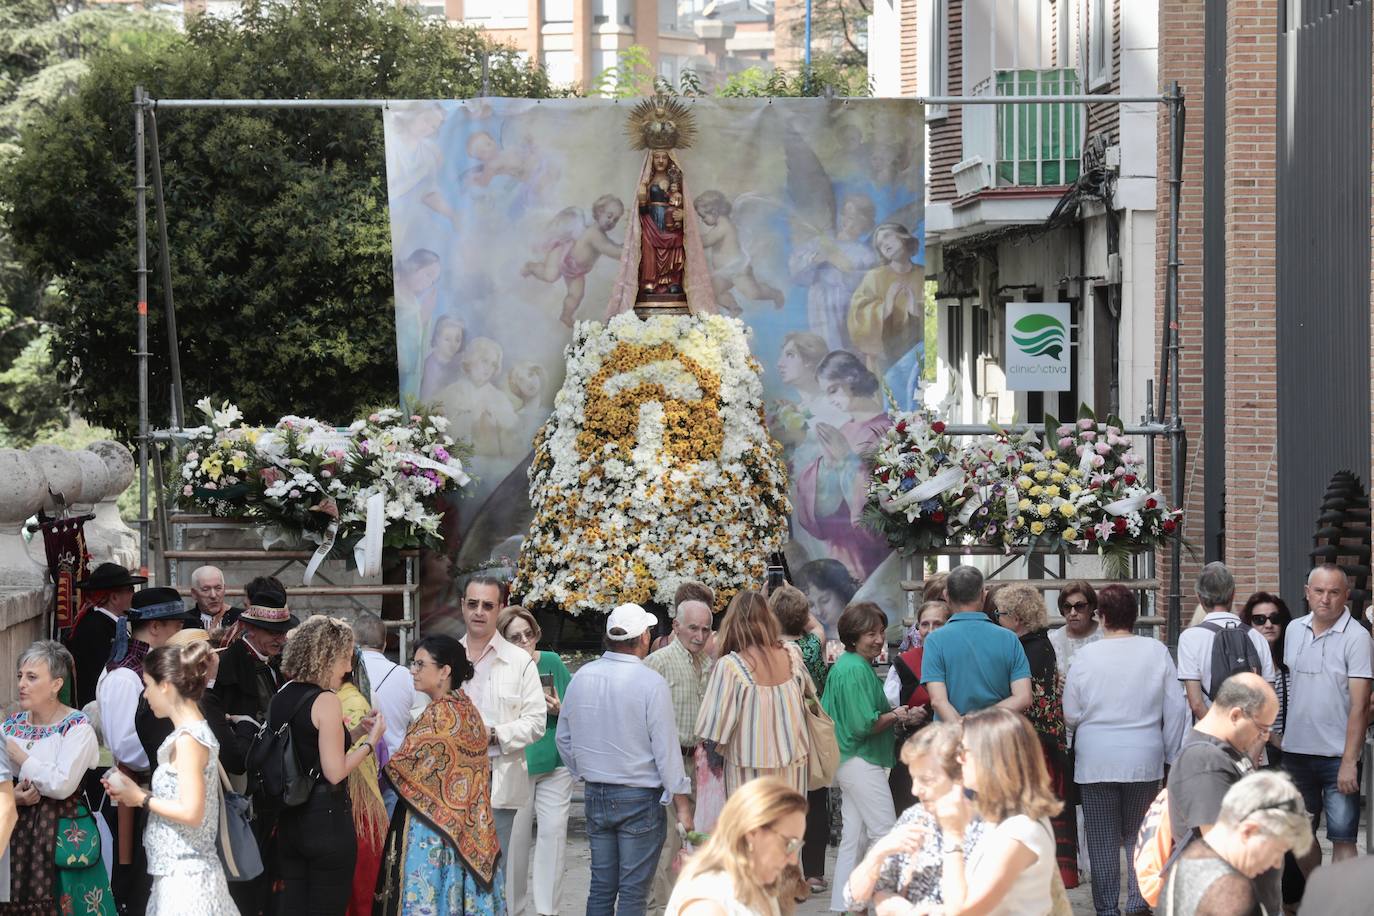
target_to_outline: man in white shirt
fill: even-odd
[[[524,750],[544,735],[547,709],[536,663],[530,653],[507,642],[497,630],[497,619],[505,604],[505,585],[493,576],[477,575],[467,581],[462,608],[466,634],[461,640],[476,674],[462,687],[478,709],[488,729],[492,774],[491,801],[498,839],[503,853],[509,853],[511,834],[516,810],[530,801],[531,791]]]
[[[387,637],[385,624],[377,615],[364,610],[356,616],[353,623],[355,638],[367,674],[372,696],[372,705],[383,715],[386,726],[384,737],[388,750],[394,754],[403,741],[411,719],[411,710],[423,696],[414,689],[413,678],[407,669],[390,661],[383,653]],[[383,770],[381,777],[381,791],[389,815],[394,813],[397,796]]]
[[[1304,591],[1310,613],[1289,623],[1285,631],[1284,658],[1291,679],[1285,730],[1282,741],[1283,768],[1290,773],[1312,815],[1325,814],[1326,830],[1333,847],[1333,863],[1356,856],[1360,814],[1360,785],[1357,768],[1363,752],[1374,663],[1371,635],[1354,621],[1347,607],[1350,586],[1345,572],[1338,566],[1327,564],[1312,569]],[[1320,847],[1315,844],[1309,856],[1300,860],[1306,873],[1320,864]]]
[[[1207,694],[1212,678],[1212,646],[1217,634],[1203,624],[1224,628],[1240,627],[1241,619],[1231,611],[1235,590],[1234,578],[1227,567],[1218,561],[1206,565],[1199,574],[1195,590],[1199,604],[1208,610],[1201,624],[1186,629],[1180,635],[1178,645],[1178,678],[1183,682],[1190,709],[1195,719],[1202,720],[1211,704],[1211,698]],[[1247,633],[1260,663],[1259,675],[1272,686],[1275,676],[1271,650],[1261,634],[1251,628]]]
[[[122,654],[112,656],[96,687],[102,741],[124,774],[141,785],[148,786],[153,762],[148,760],[135,728],[135,715],[143,690],[143,661],[148,652],[165,644],[172,635],[181,630],[190,615],[176,588],[147,588],[135,594],[129,614],[130,636]],[[112,892],[124,912],[143,913],[151,887],[143,854],[142,833],[147,813],[121,806],[106,809],[106,818],[122,852],[115,859],[111,878]],[[132,857],[125,862],[122,851],[127,851]]]

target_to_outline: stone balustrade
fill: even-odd
[[[138,563],[138,536],[120,517],[116,499],[133,483],[136,467],[128,447],[114,441],[99,441],[82,450],[70,450],[52,445],[36,446],[28,450],[0,449],[0,673],[0,707],[7,707],[15,700],[13,671],[18,657],[29,644],[46,634],[46,614],[51,608],[52,593],[41,534],[26,541],[23,530],[26,521],[41,509],[54,514],[62,504],[73,514],[94,514],[84,527],[91,567],[109,560],[131,568]]]

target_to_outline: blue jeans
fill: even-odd
[[[1314,817],[1314,824],[1325,813],[1327,838],[1332,842],[1355,843],[1358,837],[1360,810],[1360,794],[1347,795],[1338,791],[1337,778],[1342,758],[1284,752],[1282,766],[1290,775],[1302,795],[1309,814]],[[1361,783],[1357,764],[1357,786]]]
[[[590,916],[641,916],[645,913],[647,896],[661,849],[665,839],[666,817],[661,801],[663,790],[659,788],[641,788],[588,782],[584,790],[585,812],[591,859],[591,875],[586,913]]]

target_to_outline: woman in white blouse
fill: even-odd
[[[1062,803],[1053,795],[1039,739],[1026,717],[995,706],[972,713],[962,720],[962,785],[957,784],[934,805],[942,839],[940,888],[945,916],[1050,916],[1057,904],[1068,905],[1056,865],[1055,842],[1049,818],[1061,812]],[[927,912],[927,905],[917,906],[900,897],[890,897],[877,904],[877,916],[913,916]],[[976,813],[987,823],[986,831],[971,851],[966,852],[967,833]],[[973,790],[975,797],[971,799],[965,789]]]
[[[14,793],[20,814],[11,849],[11,905],[30,905],[46,912],[59,912],[57,900],[67,896],[87,907],[83,912],[114,915],[115,906],[101,858],[97,828],[79,790],[84,775],[99,762],[98,738],[90,721],[83,713],[65,706],[59,698],[63,685],[70,682],[75,662],[66,648],[53,640],[40,640],[27,649],[19,658],[18,687],[20,710],[2,724],[6,751],[18,782]],[[59,819],[65,827],[59,837]]]
[[[1080,785],[1096,916],[1118,916],[1120,889],[1119,860],[1123,847],[1130,863],[1139,826],[1158,790],[1166,761],[1172,763],[1191,724],[1187,702],[1167,647],[1157,640],[1132,634],[1138,611],[1133,593],[1116,584],[1098,592],[1098,607],[1104,631],[1102,639],[1079,649],[1069,670],[1063,698],[1066,723],[1075,730],[1075,781]],[[1133,869],[1128,868],[1127,913],[1150,909],[1139,891]]]

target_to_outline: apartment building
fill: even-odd
[[[478,26],[543,63],[554,82],[592,86],[601,73],[617,65],[620,54],[634,45],[646,49],[657,73],[676,85],[683,70],[693,70],[707,88],[752,65],[770,68],[774,53],[773,0],[443,0],[418,3],[427,12],[452,22]]]

